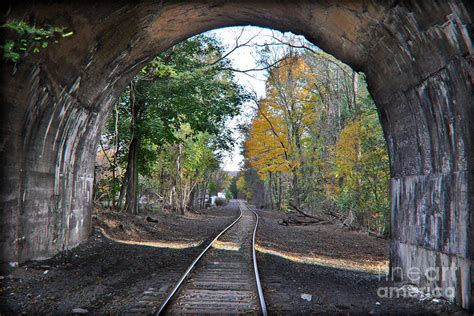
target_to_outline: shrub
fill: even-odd
[[[217,197],[215,200],[216,207],[217,206],[222,206],[226,204],[227,202],[227,200],[226,199],[221,197]]]

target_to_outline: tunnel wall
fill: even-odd
[[[93,16],[87,17],[81,14],[82,7],[70,14],[70,7],[66,5],[44,6],[40,4],[26,5],[18,8],[19,14],[10,18],[25,18],[23,14],[34,14],[36,18],[48,20],[56,16],[55,25],[65,25],[75,32],[71,41],[62,40],[58,46],[51,45],[50,49],[38,54],[31,54],[15,66],[5,63],[1,63],[2,82],[8,82],[1,89],[3,103],[0,110],[0,157],[2,162],[0,181],[1,212],[0,217],[0,242],[2,268],[17,265],[28,260],[48,258],[60,251],[72,248],[88,238],[91,232],[92,197],[94,168],[98,136],[110,107],[119,90],[110,89],[120,80],[127,80],[126,76],[118,76],[110,67],[117,67],[124,59],[122,54],[127,51],[127,46],[120,47],[112,37],[116,34],[103,29],[123,18],[123,7],[97,7]],[[141,25],[136,18],[133,27],[126,23],[121,24],[131,32],[136,32]],[[119,56],[104,57],[114,45],[121,50]],[[132,17],[139,7],[126,10]],[[95,60],[100,60],[102,69],[98,69]],[[106,84],[97,84],[99,76]],[[134,39],[130,38],[126,45],[132,45]],[[108,19],[109,25],[99,23]]]
[[[394,277],[407,279],[409,268],[417,267],[424,271],[431,268],[452,267],[452,272],[435,281],[423,277],[415,283],[424,286],[455,287],[454,302],[467,308],[472,305],[474,242],[474,150],[474,107],[472,95],[472,4],[468,1],[348,1],[342,4],[338,1],[215,1],[194,1],[138,2],[132,5],[125,1],[105,3],[43,5],[39,2],[12,4],[5,18],[30,18],[68,27],[76,33],[73,37],[37,55],[29,55],[18,65],[14,75],[10,64],[1,64],[2,81],[9,83],[1,86],[2,100],[0,123],[0,157],[2,162],[0,184],[0,228],[1,262],[13,266],[28,260],[50,257],[59,251],[73,247],[88,237],[91,229],[92,189],[94,161],[98,135],[114,99],[145,62],[164,49],[191,35],[222,26],[250,24],[303,34],[311,41],[359,71],[365,71],[370,90],[377,104],[390,155],[392,227],[390,253],[391,267]]]
[[[452,299],[467,308],[472,304],[474,227],[473,214],[473,133],[474,105],[472,95],[472,49],[469,8],[454,5],[454,3],[433,1],[413,3],[392,8],[390,17],[383,20],[382,25],[376,32],[376,38],[381,39],[372,49],[371,56],[386,56],[372,61],[366,72],[369,83],[379,109],[391,159],[391,225],[390,264],[394,277],[432,289],[439,287],[444,295],[454,288],[455,295]],[[409,272],[412,267],[421,268],[421,278],[415,282]],[[377,84],[384,81],[383,74],[391,73],[390,86]]]

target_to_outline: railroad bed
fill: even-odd
[[[260,283],[255,253],[255,235],[259,216],[242,201],[233,200],[229,206],[240,208],[240,216],[214,239],[195,260],[163,301],[154,315],[172,314],[261,314],[266,315],[266,307]],[[142,302],[148,305],[155,303],[158,297],[153,298],[153,292],[144,293],[150,298]],[[140,312],[139,308],[135,308],[134,312]]]

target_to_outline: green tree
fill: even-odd
[[[114,143],[110,137],[116,134],[120,135],[115,156],[119,157],[122,167],[125,171],[119,200],[125,211],[137,214],[138,175],[151,176],[157,168],[157,159],[166,144],[177,144],[177,150],[182,153],[184,144],[190,138],[195,140],[201,132],[210,136],[209,140],[216,151],[229,149],[232,142],[230,131],[225,126],[226,121],[239,113],[241,103],[247,98],[243,88],[235,82],[233,75],[227,68],[229,61],[223,57],[222,48],[213,37],[199,35],[183,42],[160,54],[137,75],[118,101],[120,120],[118,130],[112,119],[109,121],[107,133],[110,143]],[[183,126],[187,126],[185,138],[181,135]],[[179,160],[185,156],[179,155]]]
[[[228,189],[230,193],[231,198],[237,199],[239,196],[239,191],[237,185],[238,176],[234,176],[232,179]]]

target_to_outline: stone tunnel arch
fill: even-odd
[[[472,94],[472,22],[473,4],[468,1],[282,1],[209,0],[205,1],[145,1],[132,4],[122,1],[82,4],[77,3],[49,5],[38,3],[11,4],[1,19],[27,18],[67,27],[75,32],[75,36],[36,56],[27,56],[13,75],[11,65],[2,64],[2,100],[0,126],[1,185],[0,190],[1,262],[13,265],[29,260],[49,257],[62,250],[73,247],[88,237],[91,230],[91,201],[94,158],[98,135],[113,101],[143,64],[159,52],[188,37],[218,27],[248,24],[301,34],[317,45],[366,75],[370,90],[378,107],[390,154],[392,215],[391,265],[399,276],[406,276],[410,267],[429,268],[454,267],[453,271],[436,280],[421,279],[419,284],[456,289],[455,301],[466,308],[472,307],[474,240],[474,109]]]

